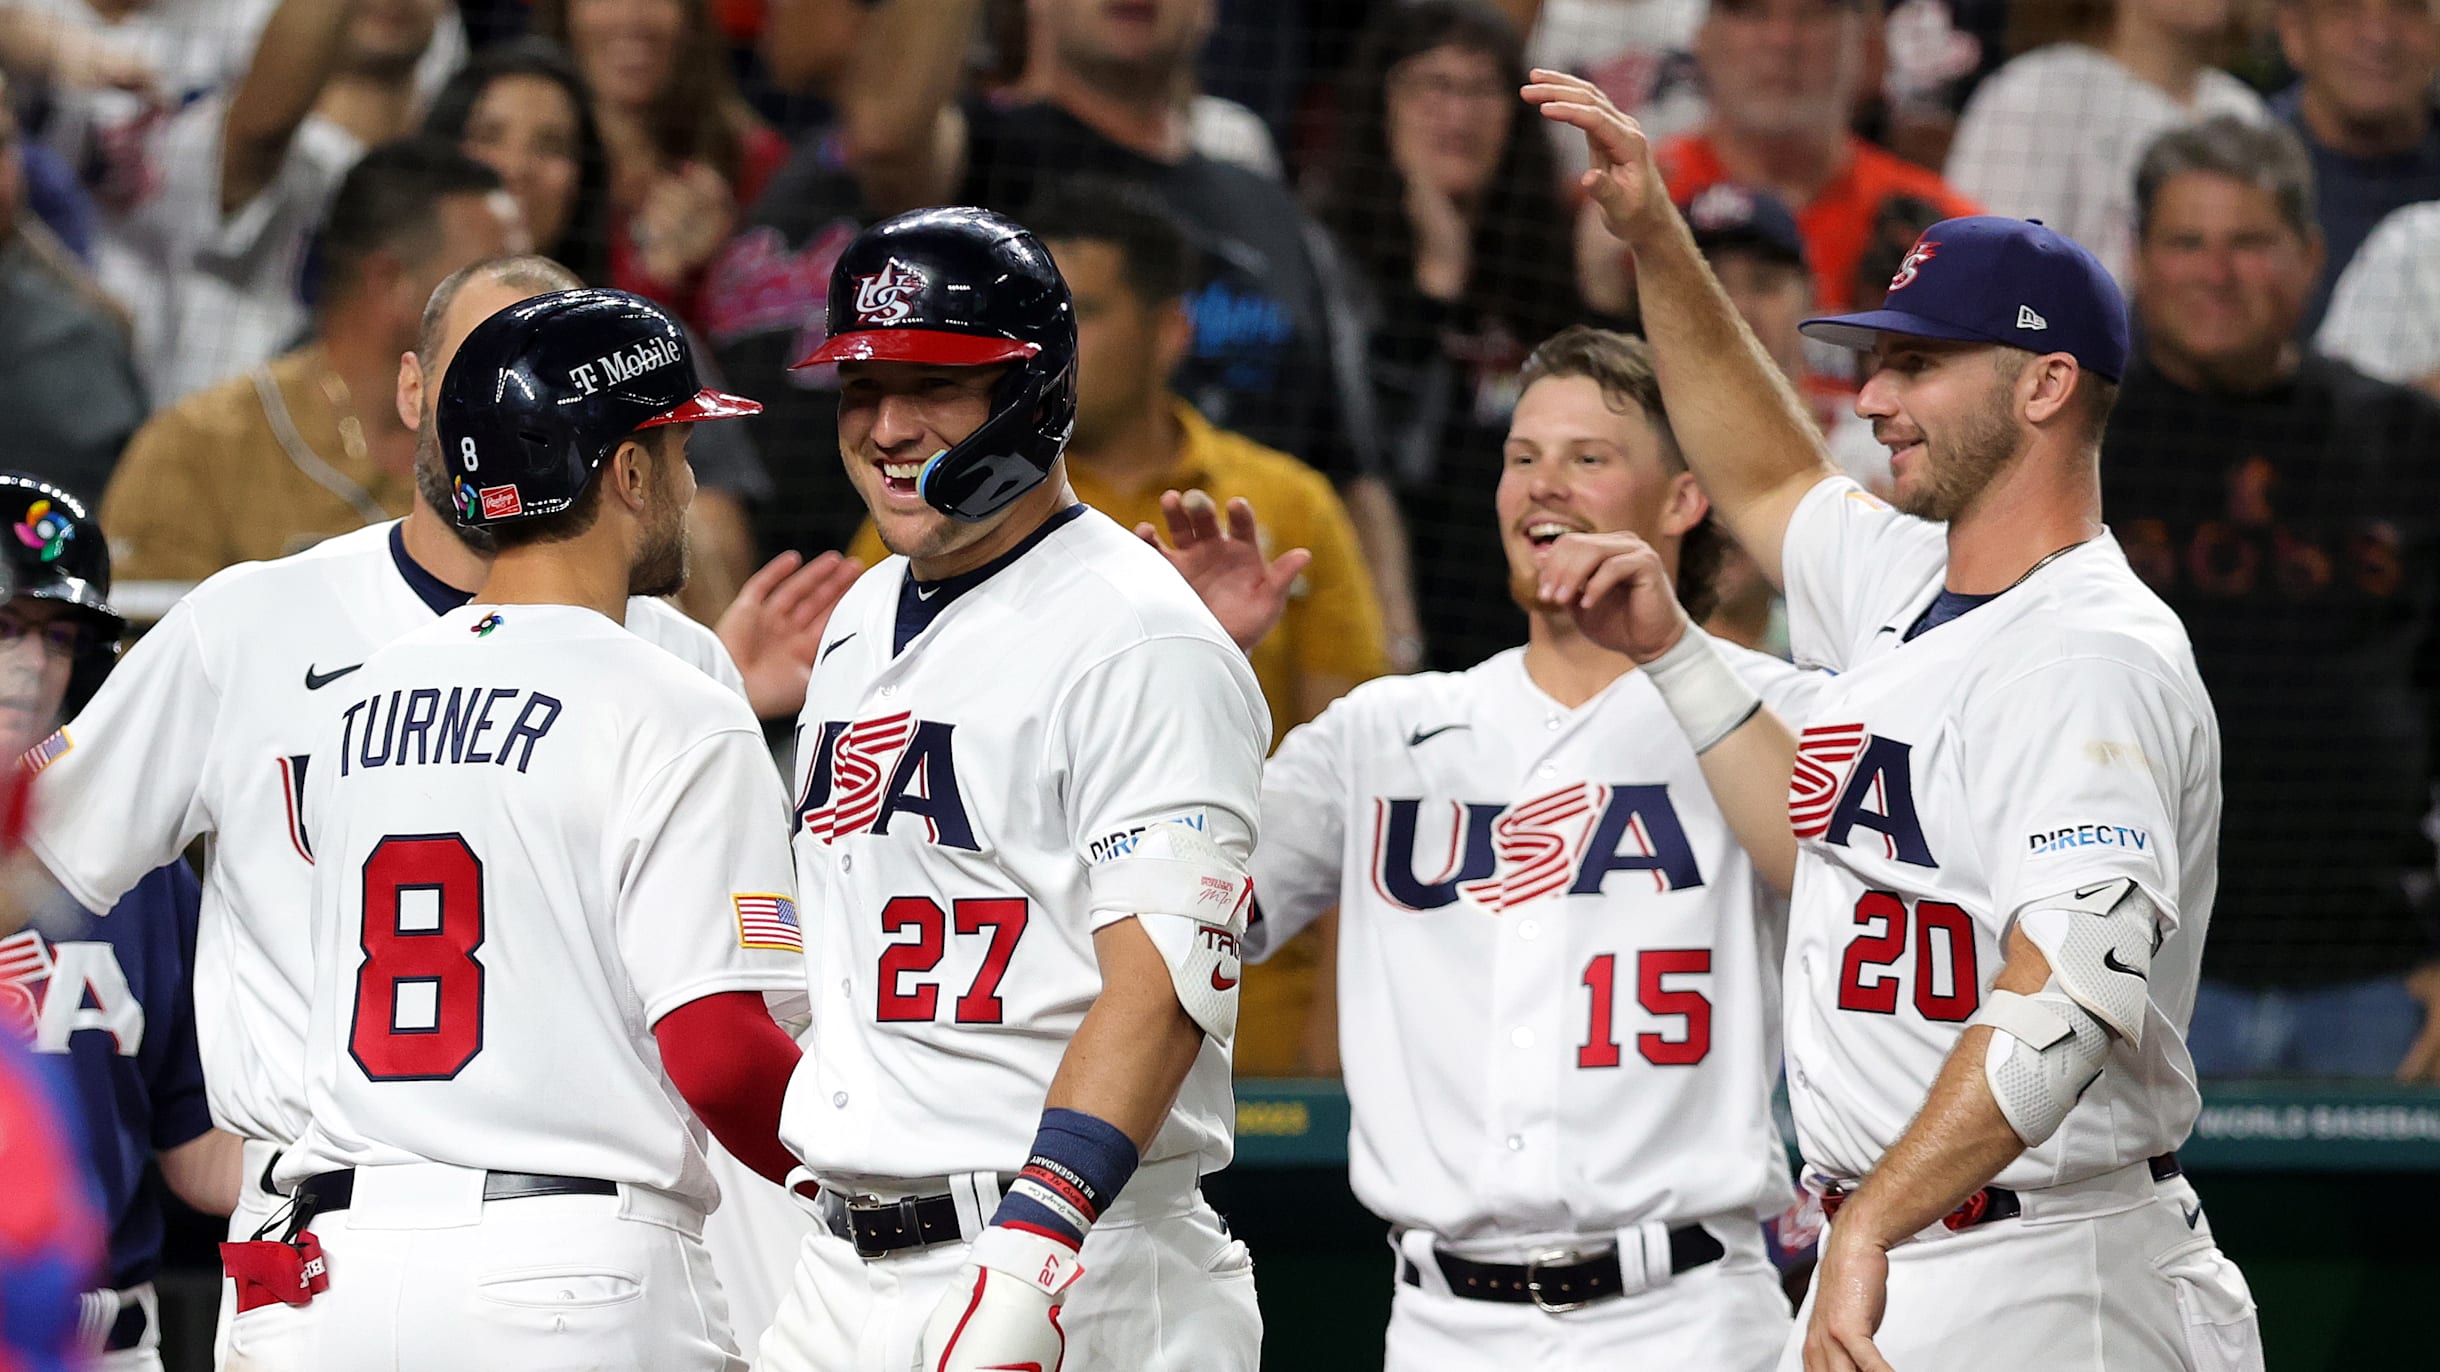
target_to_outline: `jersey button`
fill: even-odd
[[[852,856],[847,854],[841,854],[839,861],[839,867],[842,872],[852,871]]]
[[[1512,1031],[1510,1039],[1513,1046],[1520,1049],[1529,1049],[1534,1045],[1535,1035],[1529,1027],[1518,1027]]]
[[[843,1108],[848,1103],[849,1097],[845,1091],[834,1093],[831,1099],[834,1108]]]
[[[1555,775],[1555,764],[1549,763],[1544,763],[1537,770],[1537,776],[1544,779],[1549,779]]]
[[[1521,940],[1530,941],[1538,938],[1540,928],[1537,921],[1526,919],[1517,924],[1516,933]]]
[[[890,685],[883,685],[878,690],[878,695],[883,698],[890,698],[894,696],[896,688]]]
[[[1525,1142],[1520,1135],[1512,1135],[1506,1137],[1505,1145],[1512,1152],[1522,1151]]]
[[[1546,716],[1546,730],[1556,731],[1561,728],[1563,721],[1560,715],[1553,713]]]

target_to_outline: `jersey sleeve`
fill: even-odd
[[[1989,836],[1997,850],[1985,853],[1995,916],[2007,919],[2040,900],[2098,882],[2130,877],[2144,887],[2170,929],[2177,922],[2185,808],[2207,794],[2216,770],[2209,717],[2190,704],[2184,692],[2143,664],[2105,655],[2066,652],[1971,699],[1962,716],[1975,832]]]
[[[1793,653],[1799,664],[1843,670],[1873,633],[1945,568],[1945,527],[1904,515],[1844,475],[1825,478],[1806,494],[1789,520],[1782,549],[1782,569]]]
[[[209,668],[191,602],[181,602],[128,652],[83,711],[28,759],[38,768],[27,843],[66,891],[88,910],[109,910],[148,873],[175,859],[211,822],[204,790],[211,765],[221,695]]]
[[[134,916],[163,926],[156,947],[175,947],[178,963],[159,982],[167,1003],[146,1002],[147,1023],[166,1035],[166,1048],[154,1066],[147,1084],[153,1116],[150,1144],[156,1152],[170,1150],[196,1139],[212,1127],[197,1037],[193,987],[194,954],[200,899],[200,884],[183,860],[173,860],[145,879],[114,916]],[[131,911],[125,907],[140,901],[143,908]]]
[[[718,682],[732,694],[743,700],[747,695],[742,676],[718,635],[661,600],[645,598],[631,600],[630,628],[640,636],[660,646]]]
[[[1180,635],[1137,643],[1086,670],[1059,705],[1046,738],[1047,772],[1062,779],[1072,851],[1104,887],[1101,877],[1125,864],[1144,828],[1174,821],[1198,830],[1241,872],[1254,849],[1263,758],[1269,743],[1269,715],[1243,654],[1222,642]],[[1089,919],[1093,931],[1139,912],[1096,897]]]
[[[805,975],[782,786],[758,732],[742,726],[722,729],[690,745],[643,779],[616,832],[616,939],[649,1026],[670,1010],[702,996],[729,991],[785,991],[802,988]]]
[[[1251,870],[1255,883],[1256,921],[1250,926],[1245,947],[1249,960],[1263,961],[1339,902],[1349,795],[1345,742],[1355,707],[1344,697],[1312,721],[1291,731],[1265,767],[1260,795],[1260,828],[1266,839],[1255,851]]]

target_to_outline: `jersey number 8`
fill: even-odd
[[[482,864],[460,834],[387,836],[375,846],[363,865],[361,948],[366,957],[357,974],[355,1006],[349,1036],[349,1055],[372,1081],[451,1080],[481,1051],[485,968],[472,956],[484,941],[485,914]]]

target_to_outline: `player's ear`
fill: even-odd
[[[2018,406],[2029,421],[2037,425],[2049,424],[2065,416],[2080,368],[2073,357],[2063,352],[2036,356],[2019,374],[2015,388]]]
[[[1661,531],[1671,536],[1681,537],[1702,522],[1711,509],[1707,496],[1691,471],[1679,471],[1671,476],[1668,497],[1662,513]]]
[[[654,456],[643,434],[633,434],[622,440],[608,461],[602,479],[616,497],[631,511],[641,512],[648,505],[654,481]]]
[[[412,349],[401,354],[395,389],[394,402],[399,419],[410,432],[420,432],[423,406],[424,380],[420,359]]]

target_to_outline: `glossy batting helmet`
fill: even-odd
[[[832,269],[827,298],[827,340],[796,365],[801,367],[852,360],[886,360],[960,366],[1010,365],[993,391],[990,417],[964,440],[932,456],[920,473],[917,488],[930,506],[966,522],[986,519],[1044,480],[1066,445],[1076,413],[1076,331],[1070,291],[1042,244],[1016,222],[986,210],[952,206],[911,212],[869,227],[848,246]]]
[[[0,548],[0,570],[5,570],[6,598],[48,600],[71,607],[92,631],[76,656],[63,705],[63,718],[76,713],[98,688],[114,662],[127,622],[106,600],[111,584],[110,554],[101,530],[77,496],[25,473],[0,472]]]
[[[757,414],[758,402],[701,387],[687,338],[674,316],[647,299],[616,290],[580,289],[548,293],[520,302],[480,322],[462,342],[442,381],[436,404],[437,438],[456,498],[453,516],[464,527],[492,525],[564,511],[584,493],[600,465],[627,436],[652,427]]]

